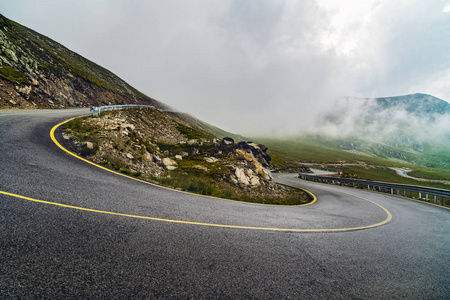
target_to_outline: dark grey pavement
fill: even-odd
[[[86,110],[63,110],[59,111],[0,112],[0,191],[72,206],[169,220],[161,221],[113,215],[51,205],[0,194],[0,299],[153,299],[157,298],[206,299],[288,299],[347,299],[351,298],[378,299],[444,299],[450,297],[450,210],[405,199],[359,190],[300,181],[290,174],[277,175],[277,180],[293,185],[299,185],[314,193],[319,199],[310,206],[282,207],[250,204],[185,194],[138,182],[103,170],[74,158],[57,147],[50,138],[49,132],[54,125],[67,118],[88,112]],[[252,229],[205,226],[175,223],[171,220],[252,227]],[[374,228],[334,232],[328,230],[369,226],[385,221],[389,216],[384,209],[393,217],[388,223]],[[295,232],[288,229],[324,229],[323,232]],[[261,228],[287,229],[283,231],[265,230]]]

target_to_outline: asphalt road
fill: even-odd
[[[129,179],[83,162],[58,148],[48,135],[53,126],[66,118],[88,112],[85,110],[0,112],[0,299],[155,299],[159,298],[210,299],[450,299],[450,210],[397,197],[360,190],[301,181],[291,174],[275,175],[278,181],[303,187],[318,196],[312,205],[291,207],[258,205],[198,196],[170,190]],[[11,194],[31,197],[26,199]]]

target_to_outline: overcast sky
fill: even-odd
[[[0,12],[9,18],[48,36],[81,55],[105,67],[144,93],[178,109],[224,129],[243,134],[265,134],[295,133],[313,121],[317,112],[330,106],[336,97],[345,96],[373,97],[392,96],[419,92],[429,94],[450,101],[450,0],[304,0],[300,1],[238,0],[161,1],[143,0],[0,0]]]

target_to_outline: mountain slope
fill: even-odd
[[[383,160],[388,164],[405,164],[434,169],[439,172],[450,173],[450,104],[433,96],[424,94],[412,94],[403,96],[379,98],[343,98],[336,101],[328,110],[324,111],[316,122],[314,131],[295,138],[270,140],[264,139],[260,141],[271,148],[289,152],[298,159],[306,161],[329,162],[345,161],[350,162],[364,161],[375,164],[384,164]]]
[[[54,108],[116,104],[151,104],[154,100],[138,91],[108,70],[71,51],[65,47],[49,38],[0,15],[0,107],[50,107]],[[156,103],[157,106],[162,104]]]
[[[341,134],[328,135],[328,144],[334,143],[334,147],[353,152],[399,161],[407,162],[428,167],[450,169],[450,104],[433,96],[424,94],[414,94],[402,96],[370,99],[366,98],[348,98],[336,104],[335,109],[323,115],[318,127],[322,129],[322,136],[326,136],[328,131],[337,130]]]
[[[397,109],[401,107],[410,113],[418,117],[431,117],[434,115],[442,115],[450,113],[450,104],[445,101],[430,95],[418,93],[401,96],[391,97],[374,98],[378,106],[383,109]],[[363,100],[369,100],[367,97]]]

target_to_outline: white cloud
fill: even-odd
[[[450,13],[450,3],[448,4],[446,4],[442,12],[446,13]]]
[[[109,69],[143,92],[179,109],[193,114],[206,121],[237,133],[252,134],[263,132],[293,134],[307,127],[319,112],[340,96],[357,96],[370,97],[398,95],[413,92],[426,92],[450,101],[450,91],[446,84],[450,71],[450,41],[447,37],[450,20],[442,11],[442,4],[437,1],[408,0],[402,1],[375,0],[359,1],[312,0],[242,1],[233,0],[165,1],[84,0],[72,1],[43,0],[38,2],[22,0],[0,0],[2,14],[53,38],[84,56]]]

